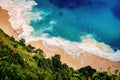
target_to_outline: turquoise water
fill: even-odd
[[[114,8],[118,8],[115,6],[118,6],[119,0],[82,0],[86,2],[82,2],[80,5],[73,8],[72,9],[67,6],[67,7],[65,6],[61,8],[60,8],[56,5],[52,3],[48,0],[36,0],[36,1],[38,4],[38,6],[34,7],[33,10],[36,10],[41,12],[42,20],[34,22],[31,22],[31,24],[35,31],[34,35],[37,36],[39,36],[46,33],[50,35],[47,37],[60,37],[67,40],[76,42],[80,42],[81,40],[80,36],[85,36],[89,34],[93,36],[93,38],[97,40],[98,41],[103,42],[107,44],[113,48],[114,50],[119,49],[120,49],[120,20],[118,16],[120,16],[115,14]],[[92,1],[91,3],[89,2],[89,3],[86,1]],[[120,10],[119,7],[118,10]],[[102,2],[97,2],[100,1]]]

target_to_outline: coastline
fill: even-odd
[[[7,34],[10,36],[12,36],[16,39],[14,40],[18,40],[18,36],[14,30],[13,30],[9,21],[7,20],[9,20],[9,16],[7,11],[2,9],[0,6],[0,29],[1,29]]]
[[[118,62],[111,61],[100,57],[86,52],[79,53],[81,54],[78,56],[72,56],[68,54],[63,50],[60,48],[56,46],[56,50],[53,50],[53,51],[49,49],[42,44],[42,41],[38,40],[39,41],[35,41],[28,43],[37,48],[38,48],[42,49],[46,55],[47,58],[49,58],[55,55],[55,54],[59,54],[61,57],[62,64],[63,63],[65,63],[69,65],[69,66],[75,68],[73,69],[78,69],[89,65],[94,68],[100,71],[100,70],[107,71],[108,67],[111,67],[111,72],[115,72],[113,71],[117,69],[120,71],[120,66],[119,68],[120,64],[120,61]]]
[[[64,64],[65,63],[71,67],[75,68],[73,69],[78,69],[82,67],[88,66],[89,65],[94,68],[98,70],[102,70],[101,69],[106,71],[109,68],[107,67],[111,67],[111,70],[112,72],[117,69],[120,71],[120,61],[118,62],[111,61],[100,57],[92,54],[90,54],[86,52],[81,53],[79,56],[75,57],[68,54],[63,50],[60,48],[56,46],[54,46],[55,50],[48,49],[48,48],[43,45],[43,41],[39,40],[37,41],[35,41],[27,43],[27,44],[31,44],[33,46],[37,48],[39,48],[43,50],[47,58],[49,58],[55,55],[55,54],[59,54],[61,56],[61,60]],[[7,11],[0,8],[0,29],[1,29],[7,34],[14,37],[17,41],[18,39],[18,33],[19,35],[22,31],[22,29],[16,30],[17,31],[13,30],[13,27],[12,29],[11,25],[9,21],[8,22],[9,16]]]

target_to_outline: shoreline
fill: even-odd
[[[14,30],[13,30],[9,21],[8,20],[9,18],[8,11],[4,10],[0,7],[0,29],[1,29],[7,34],[10,36],[12,36],[16,39],[14,40],[18,40],[18,36]]]
[[[113,71],[117,69],[120,71],[120,61],[116,62],[108,60],[104,58],[102,58],[98,56],[84,52],[80,53],[80,55],[76,57],[72,56],[68,54],[62,49],[56,46],[54,46],[55,50],[51,50],[44,46],[43,42],[41,41],[43,40],[36,40],[38,41],[33,41],[26,44],[31,44],[33,46],[37,48],[39,48],[43,50],[46,56],[46,58],[50,58],[56,54],[58,54],[62,57],[61,58],[62,63],[66,63],[69,66],[75,68],[73,69],[78,69],[89,65],[94,68],[98,70],[102,70],[101,69],[104,71],[107,71],[108,67],[111,67],[111,72],[115,72]],[[0,29],[1,29],[7,34],[10,36],[12,36],[16,39],[14,40],[18,40],[18,36],[22,31],[22,29],[19,29],[15,31],[11,26],[10,22],[8,21],[9,17],[8,13],[7,11],[2,9],[1,7],[0,9]],[[51,47],[50,45],[49,47]]]
[[[71,67],[75,68],[73,69],[78,69],[89,65],[94,68],[100,71],[100,70],[107,71],[108,67],[111,67],[111,72],[115,72],[113,71],[117,69],[120,71],[119,65],[120,67],[120,61],[116,62],[108,60],[109,59],[102,58],[98,56],[85,52],[80,53],[80,55],[78,56],[72,56],[66,53],[65,51],[58,47],[55,48],[57,49],[53,51],[51,50],[50,50],[44,46],[43,47],[42,41],[38,40],[39,41],[34,41],[27,44],[30,44],[35,47],[38,48],[42,49],[46,55],[47,58],[49,58],[53,56],[58,53],[61,57],[62,64],[63,63],[65,63]]]

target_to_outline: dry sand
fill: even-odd
[[[109,68],[107,67],[111,67],[111,71],[113,71],[117,69],[120,71],[120,61],[118,62],[114,62],[100,57],[92,54],[86,53],[88,52],[83,52],[78,56],[77,57],[73,56],[70,55],[65,52],[65,51],[58,47],[54,46],[50,46],[50,45],[46,47],[46,46],[43,45],[43,41],[39,40],[38,41],[34,41],[26,44],[30,44],[36,47],[37,48],[39,48],[43,50],[47,58],[49,58],[55,55],[56,54],[62,55],[61,56],[61,61],[64,63],[68,64],[69,66],[75,68],[73,69],[78,69],[82,67],[87,66],[89,65],[98,70],[106,70]],[[18,30],[17,32],[13,30],[9,21],[8,22],[9,17],[8,12],[0,8],[0,27],[3,31],[9,35],[14,37],[17,41],[18,39],[18,34],[21,33],[21,30]],[[51,48],[51,47],[55,49],[53,51]]]
[[[1,9],[1,6],[0,8],[0,28],[7,34],[14,37],[17,41],[18,39],[18,37],[14,30],[13,30],[9,21],[8,22],[9,17],[8,12],[4,10]]]

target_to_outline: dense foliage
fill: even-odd
[[[120,77],[117,75],[118,73],[117,69],[115,72],[116,74],[107,75],[109,74],[106,72],[99,72],[89,66],[87,66],[78,70],[74,70],[73,68],[69,67],[65,64],[61,64],[63,63],[60,61],[60,55],[56,55],[50,59],[46,59],[43,55],[44,55],[43,51],[40,49],[36,49],[30,45],[25,45],[25,43],[24,39],[21,39],[19,42],[14,40],[14,38],[7,35],[1,30],[0,31],[0,80],[120,80]],[[34,52],[34,56],[33,54]]]

